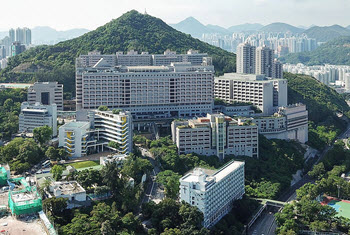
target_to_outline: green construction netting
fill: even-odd
[[[7,173],[5,168],[4,167],[0,167],[0,186],[8,185],[7,184]]]
[[[12,214],[17,215],[29,214],[38,212],[42,210],[42,200],[35,186],[31,187],[30,186],[26,186],[26,188],[22,190],[18,191],[10,191],[9,194],[8,201],[8,205],[12,212]],[[12,198],[16,198],[18,196],[26,196],[26,194],[35,196],[34,197],[34,198],[29,200],[25,200],[15,203]]]

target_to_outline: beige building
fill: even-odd
[[[215,81],[214,94],[215,98],[221,99],[228,103],[237,102],[251,103],[256,106],[265,114],[270,115],[277,111],[279,107],[287,105],[287,79],[274,79],[268,78],[264,75],[244,74],[232,73],[228,73],[221,76],[215,78],[214,83]]]
[[[27,100],[29,104],[33,105],[36,103],[40,103],[44,105],[49,105],[56,104],[57,106],[57,110],[62,111],[63,111],[63,85],[58,83],[59,82],[37,82],[28,88],[28,93]]]
[[[222,159],[227,155],[258,157],[258,128],[255,124],[251,124],[248,120],[247,122],[236,120],[222,114],[207,114],[207,117],[206,117],[184,121],[173,121],[171,126],[172,132],[172,138],[177,147],[180,154],[195,153],[208,156],[215,155]]]

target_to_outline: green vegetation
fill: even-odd
[[[65,169],[62,166],[58,165],[54,165],[51,170],[50,173],[52,173],[54,179],[57,181],[61,180],[63,171]]]
[[[350,199],[350,184],[340,176],[344,173],[347,173],[350,169],[350,151],[343,148],[346,147],[342,141],[337,141],[332,149],[327,153],[322,162],[314,166],[308,174],[316,180],[315,184],[309,183],[306,184],[297,190],[297,201],[295,201],[291,204],[286,205],[282,212],[276,214],[276,220],[278,225],[277,234],[287,234],[288,230],[290,235],[292,231],[296,234],[300,229],[309,229],[316,232],[327,231],[349,233],[350,231],[350,220],[343,217],[339,217],[334,209],[328,206],[324,206],[315,200],[316,197],[324,194],[328,196],[338,197],[338,192],[341,199]]]
[[[74,167],[76,169],[90,167],[99,165],[99,161],[80,161],[82,162],[77,162],[66,164],[64,165],[69,165]]]
[[[180,32],[169,26],[160,19],[147,15],[141,14],[133,10],[97,29],[77,38],[59,43],[52,46],[38,46],[10,59],[7,68],[0,72],[1,81],[14,82],[43,81],[57,81],[64,84],[65,92],[75,93],[75,66],[74,68],[75,58],[92,50],[98,50],[105,54],[112,54],[118,51],[126,51],[133,49],[140,51],[147,51],[150,53],[163,53],[165,50],[170,49],[184,54],[188,49],[193,49],[208,53],[213,59],[213,63],[218,74],[235,71],[235,55],[226,51],[193,38],[189,35]]]
[[[10,140],[12,135],[18,132],[18,116],[20,112],[21,101],[22,102],[26,100],[27,94],[25,89],[4,89],[0,91],[0,140]]]
[[[52,135],[52,128],[46,125],[47,126],[38,127],[34,128],[33,133],[34,140],[37,142],[41,145],[42,145],[46,143],[51,139]]]
[[[308,29],[304,32],[309,38],[314,38],[318,41],[321,42],[325,42],[338,38],[342,36],[350,36],[350,30],[338,25],[334,25],[330,26],[325,26],[323,27],[315,26]]]
[[[303,75],[299,75],[288,73],[284,73],[284,77],[288,80],[288,100],[290,104],[297,103],[301,103],[306,104],[309,115],[309,145],[320,150],[328,144],[332,143],[338,134],[340,134],[347,126],[346,122],[338,117],[335,113],[343,113],[348,117],[350,113],[350,109],[343,97],[334,90],[319,82],[315,79],[309,76]]]
[[[101,106],[98,107],[98,110],[101,111],[107,111],[110,109],[106,106],[101,105]]]
[[[161,172],[157,175],[157,182],[162,184],[164,187],[165,196],[176,200],[178,196],[179,191],[180,181],[179,181],[181,177],[179,174],[174,172],[170,170],[166,170]]]
[[[335,39],[323,44],[315,50],[310,52],[292,53],[285,56],[281,58],[281,61],[285,63],[290,63],[294,64],[301,63],[309,65],[335,64],[344,65],[350,65],[350,59],[349,55],[350,51],[350,36],[342,37]]]

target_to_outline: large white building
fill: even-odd
[[[113,60],[114,56],[107,56],[108,60],[100,55],[94,55],[80,56],[77,60],[76,82],[77,102],[77,110],[86,109],[97,109],[99,106],[104,105],[110,108],[119,108],[130,111],[135,119],[182,117],[199,115],[200,116],[212,111],[213,105],[213,91],[214,69],[211,63],[211,58],[203,57],[207,55],[191,51],[184,55],[177,55],[168,51],[163,55],[148,55],[153,57],[151,66],[145,66],[144,62],[146,54],[129,55],[135,58],[130,62],[125,62],[122,66],[118,65],[119,57]],[[180,56],[182,61],[178,62],[177,56]],[[138,63],[143,66],[130,66]],[[96,62],[92,67],[91,61]],[[123,61],[127,61],[124,57]]]
[[[235,200],[241,199],[245,192],[244,181],[244,162],[232,161],[217,171],[199,168],[196,168],[192,171],[184,176],[180,180],[180,200],[189,203],[190,205],[195,206],[203,213],[204,217],[203,225],[208,228],[212,227],[214,225],[232,209],[232,205]]]
[[[35,128],[45,126],[49,126],[52,130],[52,135],[53,137],[57,136],[57,108],[56,104],[48,105],[43,105],[39,103],[35,103],[34,105],[31,105],[27,102],[23,102],[21,105],[21,112],[19,115],[19,133],[32,133]]]
[[[28,95],[27,100],[29,104],[34,104],[38,102],[43,104],[44,105],[50,105],[55,103],[57,106],[57,110],[59,110],[63,111],[63,85],[56,82],[37,82],[28,88]]]
[[[228,103],[237,102],[251,103],[259,108],[263,113],[268,115],[272,114],[278,110],[278,107],[287,106],[287,79],[274,79],[268,78],[264,75],[243,74],[233,73],[229,73],[219,77],[215,77],[215,81],[214,94],[215,98],[221,99]]]
[[[273,71],[274,54],[273,50],[265,46],[261,46],[263,47],[258,47],[256,50],[256,67],[255,74],[261,75],[265,75],[267,77],[271,77],[273,76],[272,69]]]
[[[306,143],[308,140],[308,112],[304,104],[295,104],[284,107],[280,107],[278,112],[271,116],[255,116],[249,119],[258,126],[259,133],[263,135],[269,139],[274,139],[293,140],[297,141],[301,143]]]
[[[206,117],[184,121],[173,121],[171,126],[172,132],[172,138],[178,149],[179,154],[196,153],[202,155],[210,156],[214,155],[218,156],[221,160],[225,158],[225,155],[245,156],[254,157],[258,157],[258,127],[254,124],[248,122],[235,120],[222,114],[207,114],[207,117]]]
[[[125,154],[132,152],[132,115],[128,112],[121,112],[118,114],[114,114],[110,111],[93,111],[88,114],[86,121],[75,121],[67,123],[59,128],[59,146],[65,148],[70,157],[80,157],[88,155],[89,153],[103,151],[106,149],[116,150],[111,147],[108,146],[109,142],[114,142],[119,145],[119,149],[117,149],[120,153]]]

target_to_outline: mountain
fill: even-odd
[[[57,43],[57,42],[75,38],[80,36],[90,31],[87,29],[73,29],[65,31],[58,31],[54,29],[47,26],[39,26],[32,29],[32,38],[33,44],[48,44]]]
[[[207,28],[208,29],[215,33],[226,34],[231,34],[231,32],[227,29],[223,27],[217,25],[213,25],[210,24],[206,25]]]
[[[326,42],[333,39],[337,38],[341,36],[350,36],[350,30],[343,27],[339,25],[334,25],[332,26],[325,26],[323,27],[315,26],[311,28],[310,28],[304,32],[308,37],[317,39],[318,41],[322,42]]]
[[[256,23],[252,24],[248,23],[244,24],[242,24],[229,27],[228,30],[231,32],[236,32],[253,31],[258,31],[263,27],[264,27],[263,25]]]
[[[4,37],[9,35],[9,32],[7,31],[4,31],[0,32],[0,39],[1,41]]]
[[[176,24],[170,24],[170,26],[181,32],[185,33],[197,38],[201,38],[203,33],[212,33],[214,32],[212,29],[208,28],[196,19],[192,17],[189,17],[184,20]]]
[[[315,50],[310,52],[295,53],[289,54],[284,57],[280,58],[282,62],[295,64],[297,63],[301,63],[309,65],[335,64],[338,65],[350,65],[350,36],[346,37],[342,37],[335,39],[323,44]]]
[[[348,29],[349,29],[350,31],[350,25],[345,28]]]
[[[291,25],[284,23],[276,22],[278,23],[273,23],[265,26],[260,29],[260,31],[267,32],[283,32],[302,33],[304,30],[300,28],[295,27]]]
[[[42,81],[57,81],[64,84],[65,92],[75,93],[75,59],[81,54],[85,54],[93,50],[98,50],[105,54],[112,54],[118,51],[126,51],[133,49],[140,51],[147,51],[150,53],[162,53],[167,49],[173,50],[179,53],[186,53],[188,49],[193,49],[208,53],[213,58],[213,62],[217,74],[235,71],[235,54],[226,51],[193,38],[189,35],[180,32],[174,29],[165,23],[160,19],[147,15],[141,14],[133,10],[106,24],[77,38],[59,43],[51,46],[44,45],[35,47],[11,58],[8,63],[8,67],[0,72],[0,81],[15,82],[25,82],[37,80]]]

